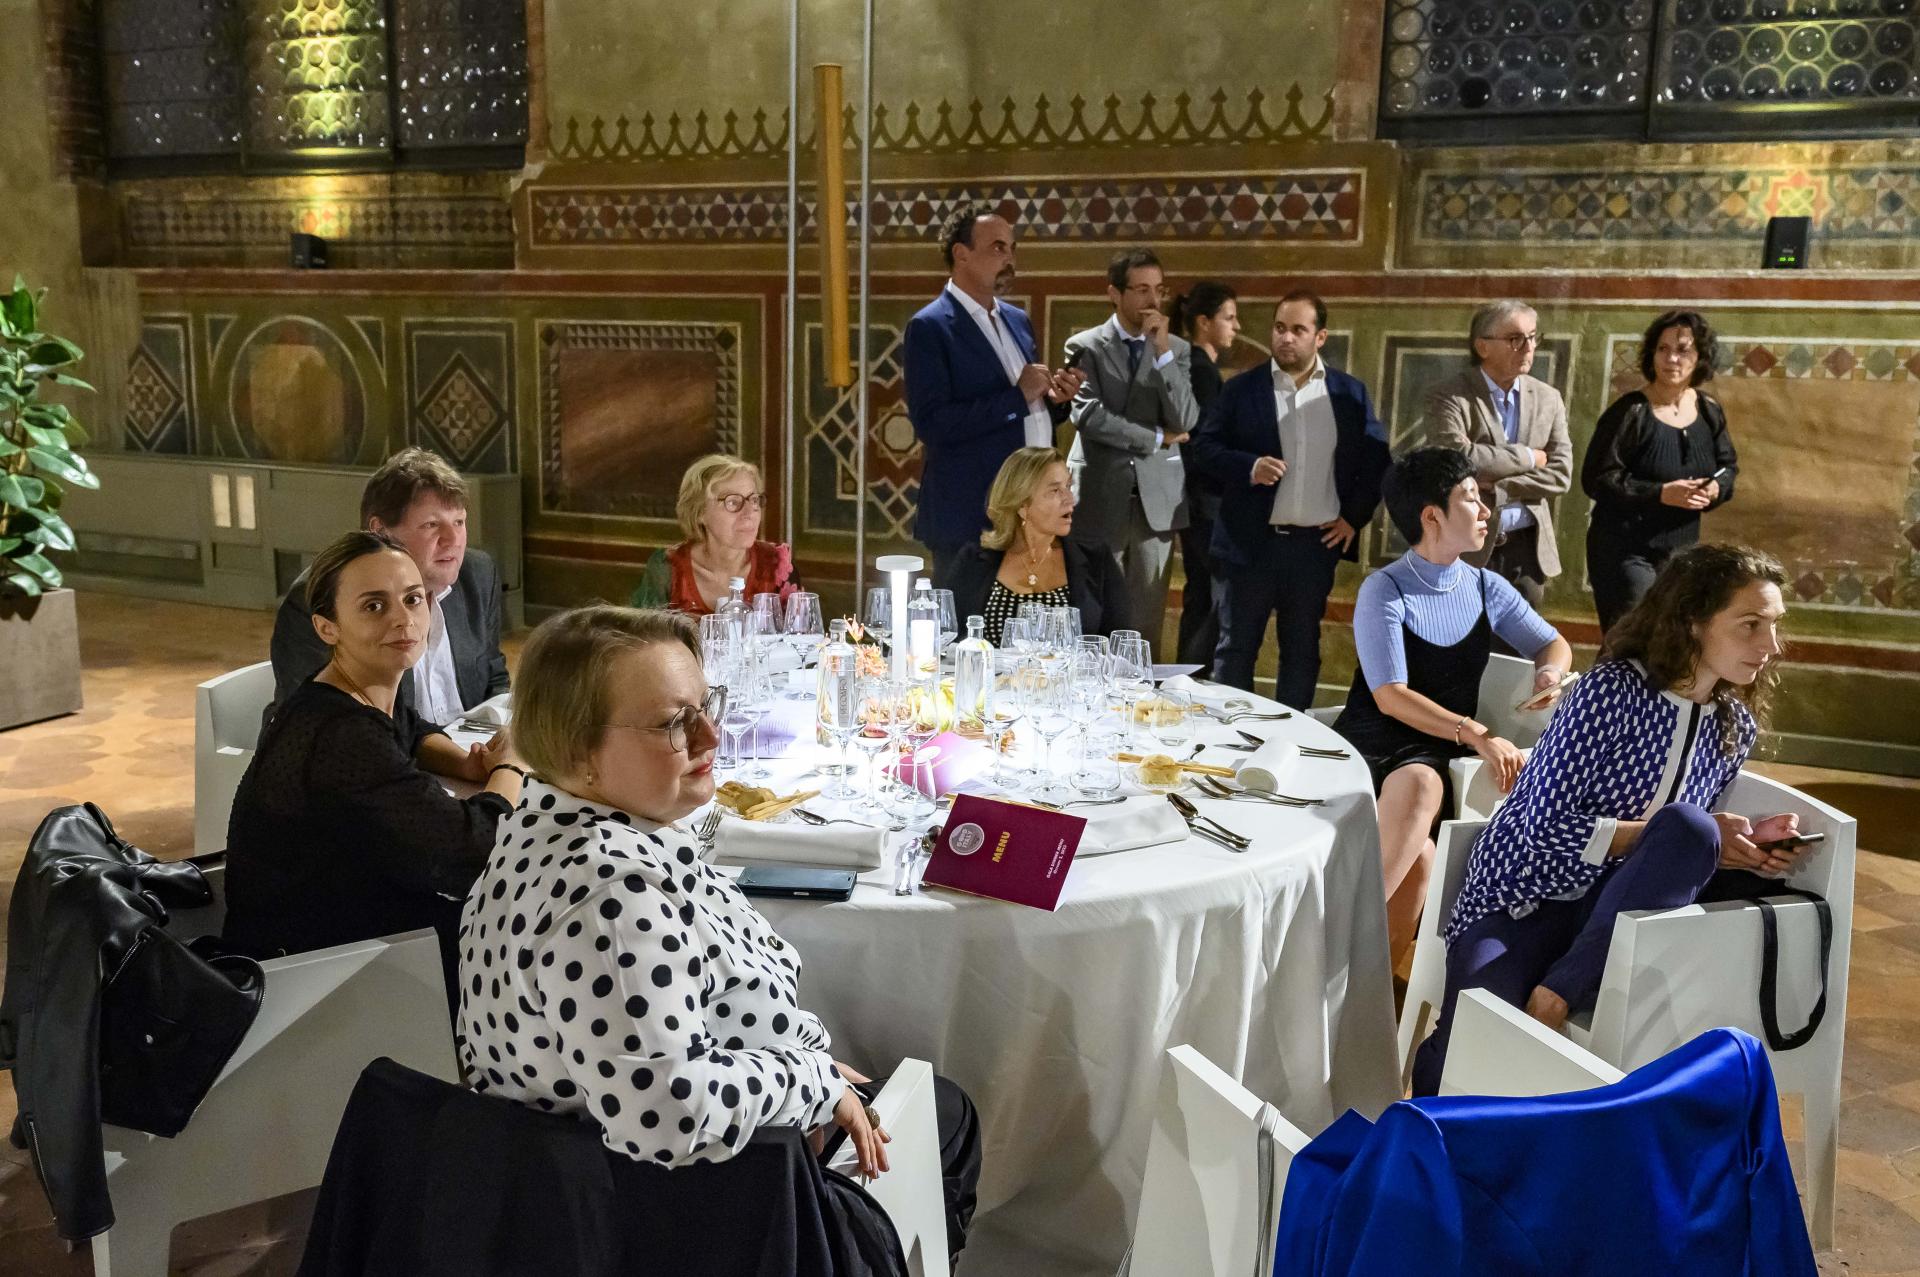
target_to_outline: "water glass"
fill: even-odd
[[[1021,656],[1031,655],[1037,650],[1040,642],[1038,616],[1019,615],[1008,619],[1004,622],[1001,637],[1001,648]]]
[[[1081,795],[1093,798],[1109,797],[1118,792],[1122,783],[1122,766],[1115,757],[1121,750],[1123,741],[1118,721],[1110,714],[1104,714],[1082,732],[1080,762],[1072,777],[1073,788]]]
[[[890,587],[884,586],[873,586],[868,589],[863,623],[865,628],[883,640],[890,636],[892,623],[892,604]]]
[[[939,650],[944,653],[948,647],[959,635],[956,605],[952,589],[937,589],[933,591],[935,598],[938,618],[937,629]]]
[[[1151,721],[1154,734],[1165,752],[1177,758],[1184,758],[1186,749],[1193,742],[1196,731],[1190,698],[1180,693],[1162,689],[1150,703],[1152,707]]]

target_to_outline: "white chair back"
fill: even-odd
[[[1544,732],[1552,714],[1551,708],[1534,711],[1518,711],[1514,707],[1532,694],[1535,669],[1532,661],[1496,653],[1490,655],[1481,680],[1475,718],[1518,747],[1525,748],[1534,744]]]
[[[1440,1085],[1441,1095],[1536,1096],[1586,1090],[1620,1081],[1623,1072],[1484,989],[1468,989],[1456,1001],[1449,1047]]]
[[[1170,1049],[1151,1130],[1132,1249],[1124,1271],[1131,1277],[1270,1277],[1285,1179],[1293,1157],[1307,1145],[1308,1137],[1187,1044]]]
[[[196,695],[195,732],[194,852],[198,855],[224,850],[233,796],[252,757],[266,707],[272,702],[275,684],[270,662],[263,661],[219,676],[198,685]]]
[[[1312,708],[1307,711],[1309,717],[1320,723],[1331,726],[1338,718],[1345,707],[1343,703]]]
[[[900,1239],[911,1277],[948,1277],[949,1255],[933,1071],[928,1061],[902,1059],[872,1104],[891,1140],[887,1147],[890,1170],[865,1184],[868,1192],[884,1208]],[[849,1142],[837,1154],[830,1165],[851,1177],[858,1174],[857,1157]]]
[[[1399,1062],[1403,1089],[1410,1084],[1414,1051],[1434,1027],[1444,996],[1446,981],[1446,949],[1442,936],[1465,877],[1473,842],[1487,822],[1483,820],[1452,820],[1444,822],[1436,839],[1436,851],[1426,900],[1417,930],[1414,957],[1398,1027]]]
[[[1599,994],[1588,1025],[1569,1022],[1568,1035],[1608,1061],[1631,1071],[1712,1027],[1737,1027],[1766,1042],[1759,1006],[1764,922],[1758,905],[1724,902],[1666,911],[1625,913],[1616,920]],[[1851,942],[1856,826],[1852,818],[1782,783],[1743,771],[1724,795],[1721,807],[1756,819],[1791,810],[1799,815],[1802,831],[1824,833],[1827,839],[1808,853],[1785,884],[1825,896],[1831,912],[1832,936],[1826,971],[1827,1002],[1821,1026],[1810,1040],[1790,1052],[1768,1049],[1777,1089],[1804,1099],[1809,1226],[1817,1248],[1830,1249],[1837,1165],[1839,1107]],[[1778,948],[1776,1004],[1781,1032],[1790,1033],[1805,1025],[1820,993],[1818,915],[1814,903],[1782,896],[1775,905]]]
[[[96,1277],[167,1277],[171,1232],[183,1222],[319,1185],[349,1096],[364,1066],[381,1055],[446,1081],[459,1081],[437,937],[430,929],[268,961],[263,1002],[253,1024],[183,1131],[170,1140],[110,1125],[103,1127],[108,1183],[117,1222],[91,1241]]]

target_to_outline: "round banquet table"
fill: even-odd
[[[1255,840],[1244,854],[1202,839],[1076,859],[1053,912],[928,887],[910,897],[892,894],[893,864],[864,875],[847,903],[759,899],[756,904],[803,957],[800,1003],[820,1015],[833,1035],[835,1057],[880,1076],[903,1056],[924,1059],[971,1093],[986,1137],[979,1207],[961,1271],[975,1274],[1112,1275],[1129,1243],[1165,1051],[1187,1042],[1310,1133],[1352,1106],[1371,1118],[1399,1096],[1374,800],[1365,763],[1356,755],[1343,760],[1299,759],[1283,782],[1286,793],[1325,800],[1306,810],[1193,796],[1202,811]],[[1286,720],[1240,724],[1263,736],[1325,747],[1345,746],[1329,727],[1299,713]],[[776,790],[792,790],[815,755],[810,744],[795,758],[770,760]],[[1232,742],[1232,728],[1202,719],[1199,741]],[[1215,747],[1198,760],[1229,765],[1246,756]]]

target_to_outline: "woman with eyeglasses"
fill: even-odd
[[[800,588],[788,545],[759,539],[766,499],[759,469],[751,463],[726,454],[712,454],[693,462],[682,476],[676,510],[686,539],[652,555],[630,600],[632,607],[664,607],[693,616],[711,615],[728,593],[732,578],[745,579],[745,598],[773,592],[783,599]]]
[[[418,566],[400,543],[384,533],[357,530],[342,537],[317,555],[308,574],[307,600],[315,630],[331,651],[327,665],[284,700],[265,729],[234,798],[227,845],[225,940],[257,958],[296,953],[435,925],[449,959],[459,901],[484,864],[499,825],[518,798],[524,771],[504,734],[485,747],[465,753],[396,698],[401,678],[424,654],[429,626],[428,598]],[[469,798],[456,798],[422,766],[429,762],[462,759],[459,778],[483,787]]]
[[[730,875],[708,866],[694,837],[675,824],[711,798],[721,692],[707,688],[696,628],[682,614],[601,605],[563,613],[544,622],[526,643],[515,684],[515,740],[535,774],[467,900],[462,919],[459,1046],[476,1089],[595,1123],[607,1148],[638,1161],[671,1168],[729,1160],[764,1126],[844,1131],[867,1175],[887,1170],[887,1139],[865,1107],[879,1087],[832,1056],[827,1030],[799,1000],[800,957],[741,894]],[[972,1105],[955,1085],[936,1079],[951,1250],[957,1255],[973,1210],[981,1137]]]
[[[1733,499],[1738,462],[1723,406],[1700,388],[1714,376],[1719,343],[1705,316],[1690,310],[1673,310],[1656,317],[1641,339],[1638,366],[1646,384],[1617,398],[1601,416],[1581,467],[1581,488],[1594,502],[1586,545],[1587,564],[1602,634],[1609,632],[1647,592],[1664,564],[1677,552],[1699,542],[1701,515]]]

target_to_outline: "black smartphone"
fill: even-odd
[[[1698,481],[1704,484],[1707,482],[1717,482],[1726,478],[1730,472],[1730,467],[1723,466],[1715,470],[1706,480]]]
[[[1756,844],[1758,848],[1769,851],[1788,850],[1824,842],[1827,836],[1824,832],[1814,832],[1794,835],[1789,838]]]
[[[758,897],[844,901],[850,899],[857,876],[854,870],[772,864],[754,864],[744,869],[736,881],[743,894]]]

